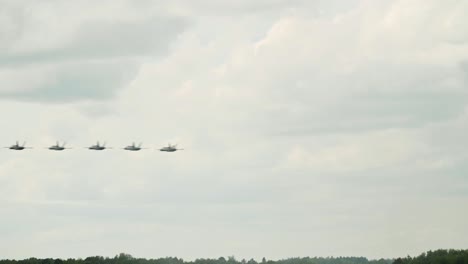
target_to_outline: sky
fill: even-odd
[[[121,252],[148,258],[175,256],[189,259],[234,256],[239,259],[277,259],[300,256],[364,256],[372,259],[416,255],[431,249],[468,247],[468,151],[468,21],[466,0],[223,0],[141,0],[65,1],[1,0],[0,5],[0,97],[1,147],[24,141],[33,148],[22,151],[0,150],[0,254],[1,258],[113,256]],[[83,149],[99,140],[115,149],[98,152]],[[44,149],[57,141],[66,141],[71,150],[54,152]],[[156,149],[175,142],[186,150],[167,154]],[[139,152],[119,150],[133,141],[151,149]]]

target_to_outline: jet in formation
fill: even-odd
[[[109,147],[106,147],[106,145],[105,141],[103,145],[100,145],[99,140],[96,145],[91,145],[93,146],[88,147],[88,149],[93,150],[97,150],[99,151],[107,149],[105,148],[109,149]]]
[[[18,150],[31,149],[31,147],[25,147],[26,142],[23,143],[23,145],[19,145],[19,142],[17,141],[15,142],[17,143],[9,147],[6,147],[4,148],[8,148],[12,150]]]
[[[184,150],[182,149],[177,149],[177,143],[176,145],[172,145],[169,143],[167,147],[164,147],[158,150],[165,152],[174,152],[180,150]]]
[[[50,146],[48,149],[51,150],[58,151],[62,151],[66,149],[70,149],[71,148],[67,148],[65,147],[66,143],[66,142],[63,143],[61,147],[58,141],[57,141],[55,145]]]
[[[133,151],[139,151],[143,149],[146,149],[141,147],[142,145],[142,143],[140,143],[137,147],[133,141],[132,145],[127,146],[124,148],[123,148],[124,150]]]
[[[61,145],[57,140],[56,144],[49,147],[45,149],[47,149],[55,151],[62,151],[66,149],[72,149],[70,148],[66,148],[66,142],[65,142]],[[99,141],[96,144],[86,148],[90,150],[96,150],[101,151],[107,149],[111,149],[113,148],[107,147],[105,142],[101,145]],[[129,151],[139,151],[143,149],[148,149],[146,148],[142,148],[142,143],[138,144],[137,146],[134,142],[131,144],[122,149]],[[177,144],[173,145],[172,146],[169,142],[168,146],[160,148],[159,150],[163,152],[175,152],[179,150],[183,150],[184,149],[177,148]],[[26,143],[25,141],[23,144],[24,145],[20,145],[18,141],[15,142],[17,143],[13,145],[8,147],[4,147],[13,150],[17,150],[32,149],[32,147],[25,147]]]

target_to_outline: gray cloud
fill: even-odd
[[[166,15],[160,15],[135,19],[110,20],[94,19],[79,21],[76,26],[65,26],[70,32],[63,33],[59,32],[52,33],[56,40],[48,46],[42,45],[47,42],[47,37],[38,40],[38,47],[28,43],[28,34],[33,34],[34,27],[32,23],[35,17],[27,19],[19,10],[20,14],[10,13],[0,14],[0,17],[6,19],[9,23],[3,24],[0,28],[6,32],[5,36],[9,38],[16,35],[9,44],[9,48],[0,53],[0,78],[4,77],[4,88],[0,89],[0,96],[7,99],[50,102],[66,102],[89,99],[96,100],[111,98],[134,78],[140,65],[146,60],[152,59],[163,56],[169,52],[169,48],[179,34],[187,28],[187,19]],[[45,28],[55,21],[51,20],[41,23],[40,27]],[[68,39],[59,39],[60,35],[70,35]],[[16,20],[23,21],[27,26],[20,26]],[[26,46],[26,50],[17,49],[15,45],[19,47]]]
[[[63,47],[59,47],[52,49],[45,49],[33,52],[16,54],[5,54],[0,57],[0,65],[4,67],[28,64],[35,64],[50,63],[66,61],[80,61],[124,58],[124,59],[147,56],[154,56],[163,54],[167,52],[170,44],[180,32],[184,30],[186,23],[183,19],[156,17],[149,19],[144,19],[140,21],[118,22],[94,21],[84,22],[76,31],[70,40],[64,43]]]
[[[47,74],[47,81],[34,86],[28,89],[9,90],[4,92],[0,92],[0,97],[17,100],[47,102],[66,102],[89,99],[94,100],[106,100],[111,99],[115,96],[116,92],[123,88],[136,76],[138,69],[138,63],[134,61],[121,60],[114,61],[60,64],[60,67],[45,71],[44,74]]]
[[[291,83],[291,79],[277,82],[269,87],[276,87],[277,91],[271,98],[273,104],[281,105],[276,109],[264,110],[265,116],[262,120],[269,121],[281,117],[285,121],[284,126],[277,129],[281,134],[298,135],[297,133],[309,134],[389,128],[416,127],[429,123],[454,118],[464,111],[468,100],[468,91],[463,88],[467,85],[462,69],[456,65],[450,66],[436,66],[377,64],[345,75],[336,75],[318,76],[312,71],[307,75],[294,77],[304,81],[299,85]],[[285,96],[289,96],[295,102],[287,105],[280,104]],[[331,93],[322,93],[323,89],[328,89]],[[271,125],[265,124],[268,130]],[[289,87],[286,92],[285,87]]]

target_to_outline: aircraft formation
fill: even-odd
[[[108,149],[113,149],[110,147],[106,147],[106,143],[105,142],[101,145],[99,141],[95,144],[84,148],[91,150],[100,151]],[[48,149],[54,151],[62,151],[68,149],[72,149],[66,147],[66,142],[63,142],[60,146],[60,144],[57,140],[56,144],[45,149]],[[138,146],[133,142],[132,144],[127,146],[121,149],[128,151],[139,151],[145,149],[149,149],[147,148],[142,148],[142,144],[141,142]],[[12,150],[17,150],[32,149],[32,147],[26,147],[26,142],[24,142],[21,146],[17,140],[15,144],[5,148]],[[163,152],[175,152],[184,149],[177,148],[177,144],[175,145],[167,144],[169,145],[164,147],[157,149]]]

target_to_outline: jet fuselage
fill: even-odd
[[[167,152],[174,152],[178,150],[175,148],[169,147],[165,147],[161,149],[160,150],[160,151]]]
[[[49,150],[61,151],[65,149],[64,147],[56,146],[52,146],[48,148],[50,149]]]
[[[92,146],[88,148],[91,150],[103,150],[106,148],[103,146]]]
[[[138,151],[142,149],[139,147],[132,146],[128,146],[124,148],[124,150],[133,151]]]
[[[26,148],[24,146],[14,145],[13,145],[8,149],[15,150],[23,150]]]

